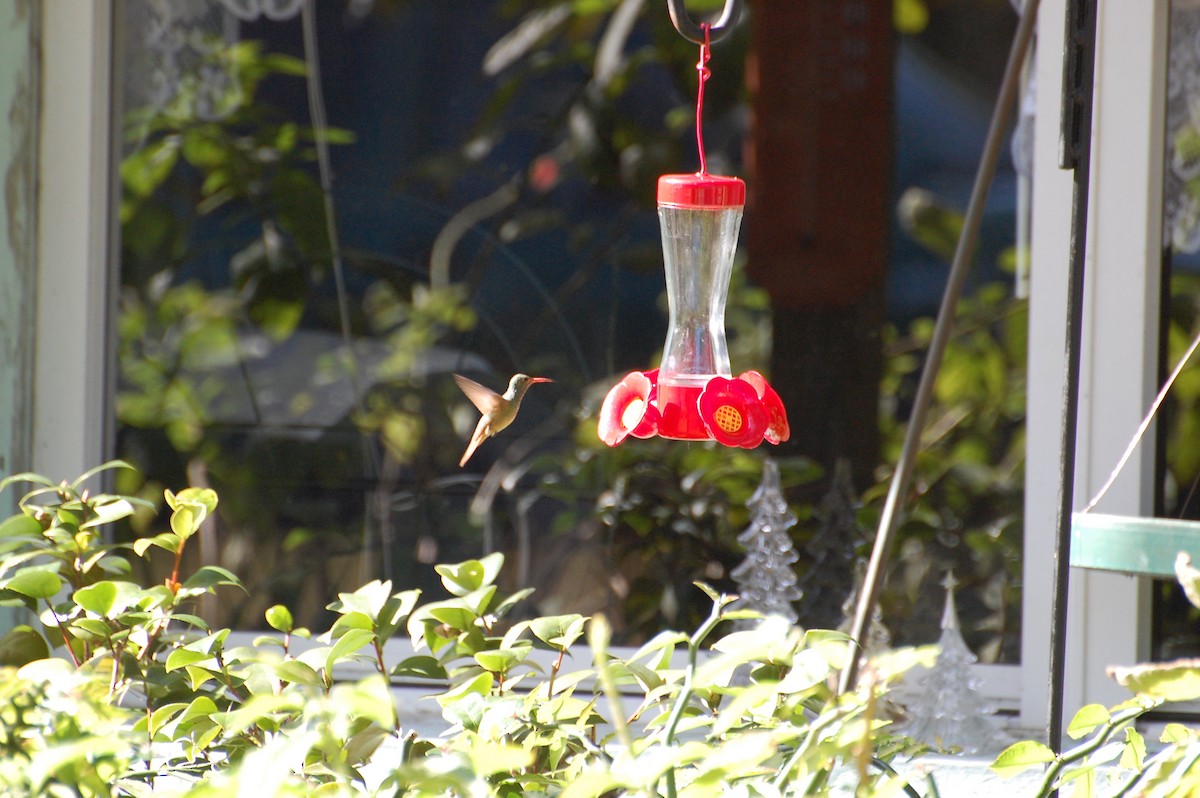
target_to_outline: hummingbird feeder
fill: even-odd
[[[669,311],[669,327],[659,369],[630,373],[608,392],[601,409],[597,434],[608,446],[615,446],[630,435],[639,438],[661,437],[679,440],[713,440],[730,447],[755,448],[765,439],[774,445],[788,439],[790,432],[783,403],[761,374],[753,370],[732,377],[724,324],[726,302],[746,193],[744,181],[736,177],[711,175],[707,172],[701,122],[710,45],[716,30],[706,23],[698,27],[700,38],[689,34],[693,27],[680,0],[668,0],[671,16],[681,34],[700,45],[699,80],[696,108],[696,127],[700,169],[696,174],[670,174],[659,177],[657,194]],[[728,0],[720,23],[722,36],[736,21],[738,0]]]

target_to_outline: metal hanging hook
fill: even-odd
[[[681,36],[696,44],[706,44],[705,33],[702,27],[693,21],[687,9],[685,0],[667,0],[668,12],[675,27]],[[726,0],[723,11],[718,19],[709,26],[708,43],[714,43],[725,37],[733,29],[739,18],[743,0]]]

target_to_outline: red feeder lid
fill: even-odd
[[[745,183],[740,178],[696,173],[698,174],[673,174],[660,176],[657,191],[657,202],[660,206],[703,209],[718,209],[745,206]]]

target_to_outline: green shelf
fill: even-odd
[[[1072,519],[1071,542],[1071,566],[1136,575],[1173,578],[1175,560],[1180,551],[1187,551],[1196,562],[1200,562],[1200,522],[1179,520],[1085,513],[1075,513]]]

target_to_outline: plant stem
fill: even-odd
[[[81,663],[75,654],[70,644],[69,638],[61,620],[50,604],[48,599],[46,602],[47,606],[58,627],[68,654],[76,668],[80,667]]]
[[[552,699],[554,692],[554,684],[555,678],[561,667],[566,650],[565,646],[559,649],[558,654],[552,666],[548,681],[547,692],[547,700]]]
[[[889,774],[898,778],[903,778],[891,765],[878,757],[873,756],[870,761],[872,765],[881,771]],[[914,787],[905,780],[902,790],[911,798],[921,798],[920,794],[916,791]]]
[[[843,713],[839,711],[835,711],[823,719],[819,718],[811,727],[803,742],[794,750],[776,776],[773,783],[776,788],[781,790],[790,772],[798,763],[801,757],[810,750],[817,740],[819,732],[842,717]],[[804,794],[812,794],[811,790],[816,786],[816,780],[823,777],[824,771],[818,771],[814,776],[813,782]]]
[[[1053,784],[1066,765],[1084,758],[1105,744],[1119,728],[1145,714],[1149,707],[1138,706],[1112,717],[1101,728],[1100,732],[1084,743],[1058,756],[1048,769],[1037,794],[1039,797],[1050,795],[1053,791]]]
[[[386,664],[384,659],[382,646],[377,635],[373,641],[373,645],[376,656],[376,665],[382,675],[386,678],[388,675]],[[286,652],[286,643],[285,645],[285,654]]]
[[[693,693],[693,680],[696,669],[699,647],[703,641],[721,621],[723,604],[716,600],[708,618],[688,641],[688,662],[684,674],[684,679],[667,724],[664,745],[670,746],[674,743],[677,727]],[[675,769],[672,765],[665,773],[668,798],[677,798]]]
[[[172,593],[177,593],[178,589],[180,585],[179,580],[179,574],[181,566],[182,555],[184,549],[185,541],[181,538],[176,554],[172,572],[167,584]]]
[[[1146,761],[1141,769],[1123,786],[1118,791],[1113,794],[1112,798],[1121,798],[1126,795],[1145,778],[1155,764],[1159,761],[1165,758],[1175,750],[1168,747]],[[1178,772],[1182,773],[1187,772],[1191,765],[1185,768],[1181,768]],[[1199,751],[1193,761],[1200,756]]]

